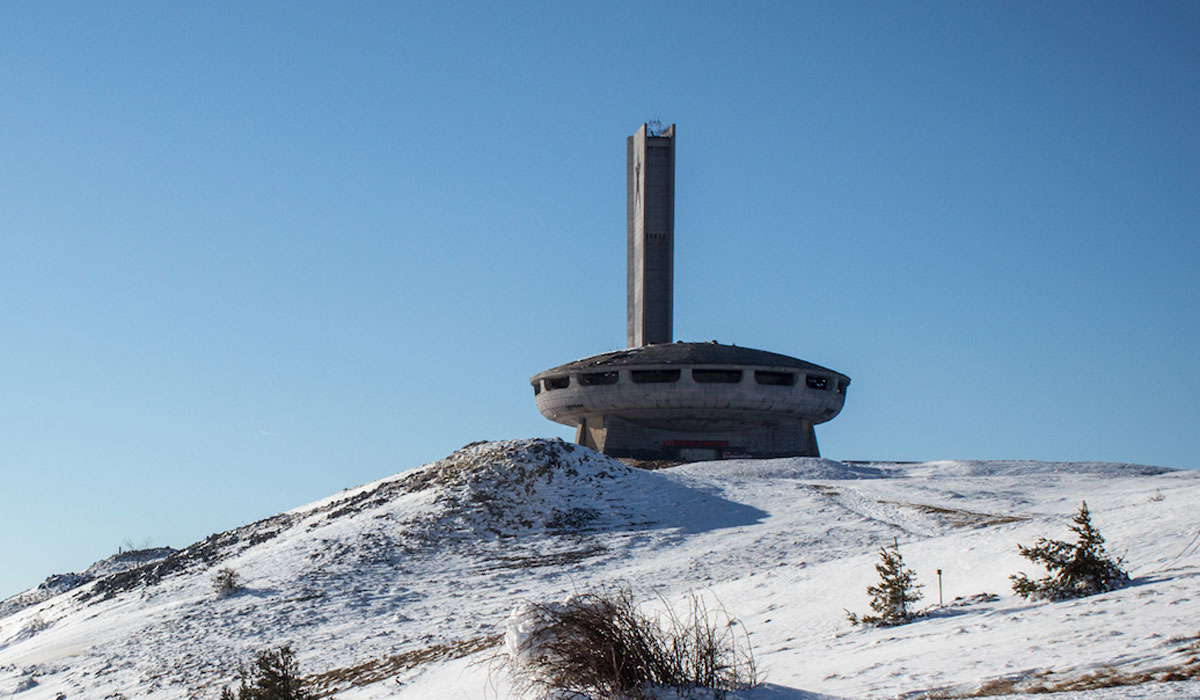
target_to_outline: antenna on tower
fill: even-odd
[[[657,117],[646,122],[647,131],[647,135],[653,137],[657,137],[662,135],[663,129],[661,121]]]

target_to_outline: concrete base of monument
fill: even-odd
[[[616,416],[595,416],[584,418],[577,429],[576,443],[610,456],[643,460],[699,461],[745,457],[819,457],[819,449],[812,424],[805,420],[782,421],[765,416],[763,421],[748,422],[740,426],[730,424],[727,428],[695,431],[666,429],[648,426]]]

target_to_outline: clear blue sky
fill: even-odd
[[[571,434],[537,414],[527,377],[562,362],[624,345],[624,138],[651,117],[678,124],[675,337],[767,348],[834,368],[854,378],[842,416],[817,429],[825,456],[852,459],[1015,458],[1126,461],[1192,468],[1200,466],[1200,282],[1200,4],[1193,2],[819,3],[283,3],[34,2],[0,4],[0,597],[113,553],[124,543],[184,546],[204,536],[445,455],[470,440]]]

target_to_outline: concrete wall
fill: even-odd
[[[736,430],[708,430],[697,432],[659,429],[646,426],[614,416],[596,416],[588,419],[578,432],[576,442],[611,456],[645,459],[680,459],[686,461],[698,459],[720,459],[727,455],[761,457],[802,456],[819,457],[819,449],[812,424],[800,419],[766,425],[745,425]]]

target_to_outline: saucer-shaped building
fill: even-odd
[[[531,380],[538,409],[547,419],[577,428],[576,442],[608,455],[640,459],[700,460],[738,457],[820,456],[813,426],[831,419],[841,412],[850,378],[843,374],[787,355],[718,343],[671,342],[673,263],[674,125],[663,131],[644,125],[627,141],[627,334],[628,348],[570,362],[534,375]]]

